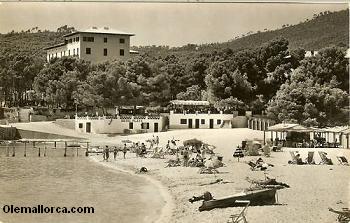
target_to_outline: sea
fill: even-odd
[[[155,186],[143,178],[106,167],[98,164],[86,157],[84,151],[76,148],[68,148],[64,158],[64,148],[57,148],[38,144],[33,147],[28,144],[25,150],[22,144],[16,146],[15,152],[11,146],[4,145],[0,146],[0,223],[78,223],[124,223],[134,223],[153,222],[160,214],[164,202]],[[3,209],[4,205],[12,205],[16,207],[36,207],[40,205],[47,207],[94,207],[94,213],[78,214],[48,213],[5,213]]]

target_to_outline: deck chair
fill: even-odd
[[[308,154],[308,156],[305,161],[307,165],[308,164],[315,164],[314,155],[314,151],[309,151]]]
[[[322,161],[321,160],[320,164],[330,165],[333,165],[333,163],[331,159],[326,156],[328,155],[324,152],[320,151],[318,152],[320,157]]]
[[[248,200],[236,200],[235,203],[236,204],[240,206],[243,206],[244,204],[244,208],[239,212],[241,213],[235,214],[230,216],[230,219],[226,222],[229,223],[237,223],[242,222],[247,223],[246,216],[248,205],[249,207],[250,201]]]
[[[290,164],[297,164],[297,159],[294,151],[289,151],[290,154],[292,159],[293,160],[287,162]]]
[[[347,160],[345,156],[337,156],[337,158],[339,162],[341,165],[345,165],[349,166],[348,160]]]
[[[270,157],[271,153],[270,147],[268,145],[264,145],[266,146],[263,146],[262,151],[263,149],[263,153],[265,157]]]

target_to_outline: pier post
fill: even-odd
[[[89,156],[88,152],[89,146],[89,142],[87,142],[86,150],[85,155],[85,156]]]
[[[9,157],[9,143],[6,148],[6,156]]]
[[[44,142],[44,157],[46,157],[46,151],[47,147],[46,146],[46,142]]]
[[[26,142],[24,142],[24,157],[26,157]]]
[[[15,157],[15,143],[13,142],[12,151],[13,153],[12,152],[12,157]]]
[[[56,145],[57,142],[55,140],[54,145],[55,150],[57,147],[57,143]]]
[[[39,151],[38,149],[38,155],[40,158],[41,154],[41,149],[42,148],[38,147]]]
[[[78,158],[78,151],[79,147],[77,147],[76,150],[76,155]]]
[[[64,157],[66,157],[67,153],[67,142],[65,140],[65,146],[64,153]]]

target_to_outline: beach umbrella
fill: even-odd
[[[237,147],[233,155],[233,157],[237,157],[238,158],[238,162],[239,162],[239,158],[243,158],[244,156],[242,149],[239,147]]]

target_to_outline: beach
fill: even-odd
[[[223,156],[224,167],[219,168],[219,174],[198,174],[198,168],[190,167],[175,167],[165,168],[167,160],[175,156],[167,156],[163,159],[143,158],[136,157],[134,153],[127,153],[127,159],[122,159],[122,153],[119,153],[117,160],[102,161],[102,155],[90,156],[91,160],[108,167],[133,174],[140,168],[144,166],[148,169],[148,173],[136,174],[147,179],[159,188],[159,196],[163,197],[165,204],[156,222],[227,222],[231,214],[239,213],[242,208],[238,207],[233,207],[200,212],[198,211],[201,201],[192,204],[187,200],[193,196],[199,196],[208,190],[216,198],[225,197],[238,193],[251,186],[246,177],[257,180],[265,180],[265,175],[263,171],[252,171],[245,161],[258,157],[245,157],[239,160],[231,156],[236,146],[246,139],[263,139],[263,132],[247,129],[197,129],[195,130],[181,130],[156,133],[138,134],[126,136],[117,136],[103,139],[104,144],[120,143],[124,138],[136,142],[143,142],[155,135],[159,136],[161,146],[165,146],[167,140],[174,139],[179,140],[179,145],[184,140],[196,138],[216,147],[214,152]],[[284,148],[282,152],[272,152],[271,157],[263,158],[267,162],[275,165],[265,172],[274,177],[277,181],[286,183],[291,187],[277,191],[278,200],[276,205],[260,206],[253,206],[249,207],[246,215],[248,222],[328,222],[336,222],[336,215],[328,211],[329,206],[336,209],[349,206],[349,178],[350,174],[348,166],[339,165],[336,156],[341,153],[349,160],[350,156],[350,151],[342,149],[322,148]],[[289,151],[299,151],[301,157],[306,158],[308,151],[315,151],[315,163],[321,162],[317,151],[325,151],[333,161],[335,165],[292,165],[287,163],[291,159]],[[218,183],[204,186],[218,179],[223,179],[224,184]],[[103,145],[101,140],[91,140],[94,143]]]

